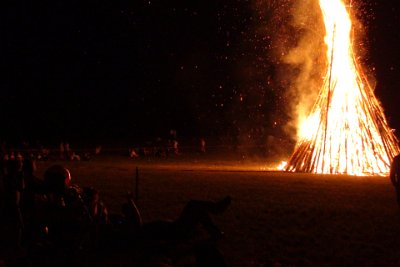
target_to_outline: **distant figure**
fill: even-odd
[[[23,159],[23,157],[21,153],[22,152],[17,152],[16,159],[20,161],[24,160]]]
[[[81,159],[80,155],[75,153],[74,151],[70,151],[70,160],[73,161],[75,160],[80,161]]]
[[[95,154],[96,156],[100,154],[102,149],[102,146],[101,145],[97,145],[95,149]]]
[[[395,189],[397,198],[397,202],[400,208],[400,154],[396,156],[393,159],[390,170],[390,179]]]
[[[176,140],[174,140],[173,143],[173,151],[175,155],[179,155],[178,141]]]
[[[129,154],[130,158],[138,158],[139,156],[135,149],[133,148],[132,148],[128,150],[129,152]]]
[[[206,142],[204,138],[201,138],[200,141],[200,151],[201,153],[205,153],[206,151]]]

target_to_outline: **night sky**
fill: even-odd
[[[288,119],[284,111],[288,101],[282,87],[274,81],[276,70],[276,61],[269,55],[272,46],[271,33],[279,30],[279,24],[272,28],[269,20],[275,13],[272,3],[282,2],[282,6],[291,4],[289,0],[281,1],[244,0],[224,1],[184,0],[86,1],[71,0],[67,1],[44,0],[40,1],[14,1],[1,8],[0,44],[1,54],[0,138],[7,140],[38,140],[52,142],[63,140],[81,140],[85,141],[139,140],[167,135],[170,129],[176,129],[180,137],[257,135],[278,134],[280,126]],[[382,103],[391,126],[400,129],[399,106],[400,47],[399,14],[400,9],[394,1],[385,0],[363,4],[364,14],[362,20],[367,29],[367,44],[368,56],[364,61],[374,73],[377,80],[376,94]]]

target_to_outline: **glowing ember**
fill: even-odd
[[[382,109],[360,67],[357,63],[352,49],[351,18],[342,0],[319,0],[324,19],[326,32],[325,41],[327,48],[327,57],[328,65],[323,84],[316,102],[309,116],[299,130],[300,137],[294,152],[285,168],[288,171],[309,172],[331,174],[345,173],[355,175],[378,174],[387,173],[392,159],[399,151],[396,138],[387,123]]]

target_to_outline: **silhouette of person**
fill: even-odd
[[[188,239],[194,236],[197,226],[202,226],[213,240],[221,238],[224,234],[215,224],[209,214],[221,214],[228,208],[231,202],[231,197],[227,196],[218,201],[195,200],[191,200],[187,203],[178,217],[178,218],[172,221],[158,221],[143,223],[143,222],[140,212],[131,195],[128,195],[128,203],[123,207],[125,215],[135,230],[141,238],[150,239],[177,240]]]
[[[397,202],[400,208],[400,153],[393,158],[390,168],[390,178],[391,182],[395,189]]]
[[[144,223],[139,210],[132,197],[128,195],[128,203],[123,204],[123,212],[125,216],[126,224],[132,226],[125,228],[125,240],[127,234],[134,244],[138,242],[142,247],[140,255],[144,261],[159,257],[170,260],[173,262],[177,262],[186,255],[192,253],[198,266],[227,266],[222,254],[217,247],[215,241],[222,237],[224,233],[215,225],[211,218],[210,214],[218,214],[222,213],[227,209],[231,202],[231,197],[228,196],[218,201],[190,200],[185,206],[177,219],[171,221],[161,220]],[[210,237],[205,239],[197,235],[198,226],[202,226]],[[143,263],[145,267],[149,263]]]
[[[56,248],[73,251],[80,247],[86,236],[88,228],[91,223],[90,213],[81,196],[83,191],[79,186],[71,184],[71,176],[68,169],[60,165],[53,165],[46,170],[44,174],[43,185],[46,197],[42,203],[40,203],[41,210],[38,224],[44,229],[47,235],[45,239]]]

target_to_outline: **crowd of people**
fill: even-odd
[[[42,144],[37,144],[33,145],[23,141],[11,145],[4,142],[1,143],[0,153],[1,159],[7,160],[9,159],[22,158],[22,154],[26,155],[29,154],[29,157],[39,161],[55,160],[76,161],[86,161],[96,157],[102,154],[114,154],[118,153],[129,157],[130,158],[139,158],[150,157],[167,158],[171,156],[176,156],[181,155],[181,145],[178,141],[175,130],[171,130],[169,137],[165,138],[157,137],[153,140],[140,143],[133,146],[128,145],[110,149],[104,149],[100,143],[82,148],[71,146],[70,142],[62,140],[57,144],[50,146],[46,146]],[[206,153],[206,141],[204,137],[200,137],[196,146],[197,147],[190,147],[189,151],[195,151],[202,154]]]
[[[222,237],[223,233],[213,222],[211,214],[222,214],[229,206],[232,199],[228,196],[218,201],[190,200],[175,220],[165,221],[143,222],[140,212],[131,193],[127,193],[126,200],[121,206],[121,212],[111,213],[102,199],[99,191],[92,187],[82,187],[73,183],[70,170],[61,165],[55,164],[48,168],[42,177],[36,177],[35,172],[35,158],[22,156],[2,160],[1,176],[4,194],[1,200],[1,212],[2,216],[1,233],[3,237],[0,245],[8,251],[3,255],[4,259],[3,263],[7,266],[76,266],[80,255],[86,255],[90,252],[108,252],[116,248],[130,249],[130,253],[138,252],[138,266],[151,266],[150,261],[155,267],[154,260],[161,255],[164,262],[168,266],[174,266],[174,261],[179,260],[179,252],[184,244],[192,244],[186,247],[186,253],[193,253],[197,266],[227,266],[216,245],[216,241]],[[197,237],[199,226],[206,232],[206,238],[198,242],[193,242]]]

